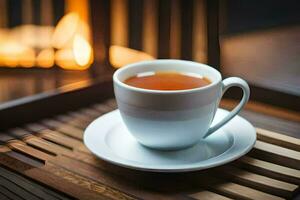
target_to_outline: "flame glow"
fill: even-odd
[[[70,44],[76,32],[77,26],[78,28],[79,20],[80,20],[78,14],[74,13],[70,13],[66,15],[65,15],[59,22],[56,27],[54,33],[52,37],[52,46],[58,49],[60,49],[64,47],[69,46],[71,46],[67,44]]]
[[[153,60],[154,58],[154,57],[144,52],[128,48],[120,46],[114,45],[110,47],[109,52],[109,60],[112,66],[116,68],[119,68],[125,65],[136,62],[140,61],[149,60]]]
[[[15,67],[19,65],[26,67],[31,64],[34,64],[34,53],[33,49],[30,48],[18,43],[14,41],[9,40],[4,43],[1,44],[0,49],[0,59],[3,64],[9,67]]]
[[[59,22],[56,27],[47,26],[27,25],[18,26],[12,29],[0,29],[0,66],[15,67],[32,67],[37,66],[45,68],[53,67],[56,64],[63,69],[82,70],[89,68],[89,67],[93,61],[93,50],[90,41],[90,29],[88,23],[88,15],[83,18],[81,17],[82,11],[80,16],[78,12],[71,12],[65,15]],[[76,10],[81,7],[76,4]]]
[[[23,67],[30,67],[35,65],[35,53],[34,49],[30,48],[25,49],[20,55],[19,58],[19,65]]]
[[[90,18],[90,0],[65,0],[64,12],[67,13],[61,18],[56,26],[42,26],[27,23],[13,28],[0,28],[0,67],[36,67],[48,68],[58,66],[64,69],[77,70],[84,70],[90,67],[94,60],[93,49],[91,41]],[[49,23],[41,23],[45,25]]]
[[[93,51],[91,46],[89,42],[89,28],[88,24],[81,20],[77,13],[69,13],[61,19],[56,28],[53,35],[52,40],[52,46],[58,49],[55,55],[55,61],[57,65],[64,69],[81,70],[87,69],[93,61]]]
[[[76,63],[82,67],[82,69],[84,69],[91,63],[92,59],[92,49],[90,45],[82,36],[78,35],[77,34],[74,38],[73,45],[73,52],[75,59]]]
[[[63,49],[56,51],[55,56],[55,63],[60,67],[64,69],[74,69],[77,64],[76,64],[72,49]]]
[[[42,52],[41,50],[37,56],[36,61],[38,66],[45,68],[49,68],[53,66],[54,64],[54,50],[50,48],[51,49],[43,49]]]

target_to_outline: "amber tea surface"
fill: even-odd
[[[145,89],[158,90],[183,90],[197,88],[205,86],[210,84],[211,82],[208,78],[199,76],[200,75],[194,75],[177,72],[145,72],[129,78],[124,81],[125,84],[136,87]]]

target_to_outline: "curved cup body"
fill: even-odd
[[[207,134],[213,119],[223,92],[223,88],[221,74],[213,68],[206,65],[190,61],[174,60],[167,60],[159,60],[147,61],[131,64],[116,71],[113,77],[114,83],[114,89],[117,102],[122,118],[130,133],[143,145],[152,148],[164,150],[172,150],[185,148],[195,144]],[[122,82],[130,77],[134,76],[139,73],[151,71],[174,71],[185,72],[199,74],[208,78],[212,83],[204,87],[187,90],[176,90],[172,91],[150,90],[133,87]]]

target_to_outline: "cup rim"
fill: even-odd
[[[132,90],[136,92],[148,93],[157,94],[174,94],[189,93],[193,93],[193,92],[206,90],[215,86],[221,82],[222,78],[222,77],[219,71],[208,65],[192,61],[187,60],[171,59],[157,59],[153,60],[150,60],[137,62],[130,64],[124,66],[115,71],[113,75],[113,81],[120,86],[130,90]],[[156,90],[140,88],[128,85],[119,80],[118,75],[119,77],[119,74],[126,70],[129,70],[139,65],[143,65],[151,63],[158,63],[158,64],[162,63],[171,62],[169,61],[185,63],[194,64],[207,68],[208,70],[213,71],[216,75],[217,73],[217,80],[212,82],[211,84],[201,87],[189,89],[181,90]]]

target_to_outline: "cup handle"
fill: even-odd
[[[226,78],[226,79],[222,81],[222,95],[231,87],[236,86],[241,88],[243,92],[243,96],[239,104],[223,119],[215,125],[209,128],[208,132],[207,132],[203,138],[205,138],[212,134],[213,133],[218,129],[224,125],[229,121],[236,115],[240,112],[244,105],[248,102],[250,94],[250,89],[247,83],[243,79],[236,77],[229,77],[231,78]]]

